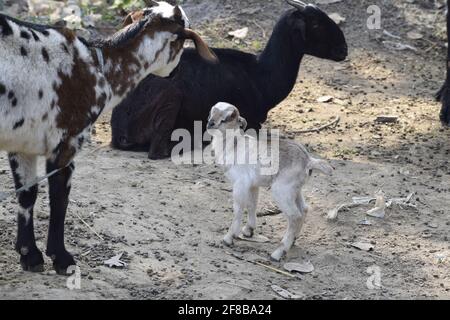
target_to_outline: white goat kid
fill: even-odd
[[[243,133],[241,129],[245,130],[246,122],[240,115],[237,108],[227,103],[218,103],[212,108],[208,122],[208,132],[213,136],[212,145],[217,163],[224,165],[226,174],[233,186],[234,211],[235,215],[229,231],[224,238],[224,243],[230,247],[233,243],[233,239],[238,237],[241,231],[242,216],[244,211],[248,212],[248,223],[242,230],[244,237],[252,237],[256,226],[256,210],[259,187],[271,187],[272,194],[276,203],[287,217],[288,221],[288,227],[280,245],[271,255],[272,260],[279,261],[288,252],[302,228],[308,209],[302,193],[302,189],[310,175],[312,170],[318,170],[328,175],[332,174],[333,169],[326,161],[313,158],[303,146],[293,141],[282,139],[278,143],[279,152],[265,152],[271,150],[271,146],[276,146],[275,142],[268,139],[268,146],[262,149],[260,144],[257,150],[258,140],[254,137]],[[266,175],[263,170],[263,164],[278,162],[278,171]],[[236,159],[244,159],[249,160],[253,158],[257,162],[236,163]],[[279,159],[266,159],[276,154]]]

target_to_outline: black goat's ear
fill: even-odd
[[[304,19],[302,18],[298,19],[297,19],[295,23],[295,28],[300,31],[301,35],[303,40],[306,40],[306,23]]]

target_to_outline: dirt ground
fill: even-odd
[[[343,26],[350,49],[349,60],[339,64],[308,57],[302,62],[298,83],[290,96],[271,113],[267,126],[281,129],[284,134],[304,143],[317,155],[330,159],[336,170],[333,177],[314,176],[305,191],[311,209],[302,233],[286,259],[280,264],[267,259],[282,237],[287,223],[282,215],[264,215],[259,218],[257,232],[269,238],[269,244],[238,241],[233,249],[220,244],[232,218],[230,185],[224,178],[220,168],[208,165],[176,166],[169,161],[149,161],[146,154],[115,151],[106,146],[110,140],[109,115],[104,115],[97,125],[91,142],[78,157],[66,227],[67,248],[75,254],[82,273],[81,290],[67,290],[66,278],[54,275],[48,260],[44,274],[32,274],[21,271],[14,245],[16,229],[16,200],[11,198],[0,204],[0,299],[7,299],[244,299],[281,299],[270,287],[276,285],[309,299],[450,299],[450,129],[443,128],[438,120],[439,106],[432,98],[444,79],[445,52],[444,41],[444,11],[432,1],[368,1],[344,0],[338,3],[320,6],[330,13],[337,12],[347,19]],[[263,47],[276,20],[288,7],[282,1],[186,0],[184,6],[196,29],[202,31],[212,45],[234,47],[255,52]],[[358,196],[372,196],[381,188],[389,198],[404,197],[413,191],[416,208],[389,208],[384,219],[369,218],[373,225],[360,225],[371,206],[361,206],[340,213],[337,221],[328,221],[326,215],[329,210]],[[35,210],[37,245],[44,250],[48,223],[48,197],[43,184]],[[283,262],[303,262],[309,260],[314,266],[314,272],[292,278],[251,262],[256,261],[283,270]],[[377,3],[382,8],[382,28],[402,38],[398,40],[383,34],[382,30],[367,30],[367,6]],[[10,190],[13,185],[5,153],[0,153],[0,190]],[[370,290],[367,286],[370,266],[379,266],[382,289]],[[341,116],[338,127],[316,133],[298,134],[303,130],[329,122],[335,116]],[[123,269],[113,269],[103,265],[104,261],[121,252],[128,265]],[[397,41],[413,45],[417,50],[394,51],[383,46],[383,40]],[[249,36],[239,43],[226,37],[228,32],[245,26],[249,27]],[[266,189],[261,197],[258,213],[264,214],[271,205],[269,193]],[[374,121],[378,115],[397,115],[400,121],[393,124],[381,124]],[[374,248],[371,252],[361,251],[349,245],[358,241],[371,243]],[[410,31],[421,32],[423,39],[409,40],[405,34]],[[331,103],[318,103],[317,99],[325,95],[335,97]]]

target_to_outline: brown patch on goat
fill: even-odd
[[[71,30],[66,28],[63,28],[58,30],[67,40],[68,43],[70,44],[74,42],[77,37],[74,31]]]
[[[45,61],[48,63],[50,59],[48,52],[45,48],[42,48],[42,55]]]
[[[135,66],[142,68],[148,69],[149,66],[142,66],[135,53],[142,42],[142,39],[147,36],[153,40],[157,32],[168,32],[174,34],[182,31],[183,27],[175,22],[168,22],[167,20],[155,18],[139,35],[129,41],[126,47],[122,48],[105,48],[104,53],[105,57],[112,60],[113,64],[121,59],[122,70],[116,73],[114,69],[109,71],[106,75],[115,94],[122,95],[132,87],[130,81],[134,78],[135,72],[133,68]],[[170,59],[165,63],[170,63],[176,56],[183,47],[184,43],[184,39],[179,39],[173,47],[173,51],[170,55]],[[128,16],[136,23],[145,16],[142,11],[137,11]],[[154,60],[150,62],[150,65],[156,61],[168,44],[168,39],[166,41],[161,49],[156,52]],[[127,19],[125,23],[129,22]]]
[[[97,102],[95,88],[97,81],[96,76],[90,72],[88,64],[81,60],[76,49],[74,55],[74,62],[70,77],[60,71],[58,75],[61,80],[61,85],[54,88],[58,98],[57,104],[60,108],[60,112],[56,119],[57,127],[66,130],[66,138],[61,144],[57,151],[57,161],[59,165],[64,166],[71,161],[77,150],[69,144],[70,139],[78,135],[87,127],[93,123],[90,110]],[[97,106],[102,110],[105,104]]]

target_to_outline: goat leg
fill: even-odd
[[[254,230],[256,229],[256,209],[258,200],[259,190],[258,188],[252,188],[250,191],[251,198],[250,199],[248,207],[248,221],[247,223],[242,230],[243,235],[248,238],[252,238],[254,234]]]
[[[35,240],[33,214],[34,207],[37,197],[38,189],[37,185],[31,187],[27,190],[23,191],[18,194],[18,200],[20,208],[18,216],[18,231],[16,243],[16,250],[20,255],[20,262],[24,271],[41,272],[44,270],[44,261],[41,251],[37,248]],[[37,157],[23,155],[9,154],[9,160],[12,171],[15,184],[16,190],[21,188],[28,183],[36,178],[37,162]]]
[[[75,168],[73,162],[71,164],[49,178],[50,210],[50,221],[46,254],[52,259],[54,268],[57,273],[62,275],[66,275],[69,266],[76,265],[72,255],[66,250],[64,243],[64,226],[71,187],[71,177]],[[62,167],[53,162],[49,161],[47,163],[47,172],[51,172],[59,169]]]
[[[157,134],[151,139],[149,152],[148,154],[148,158],[152,160],[159,160],[168,158],[171,156],[170,139],[170,134],[159,133],[161,134]]]

